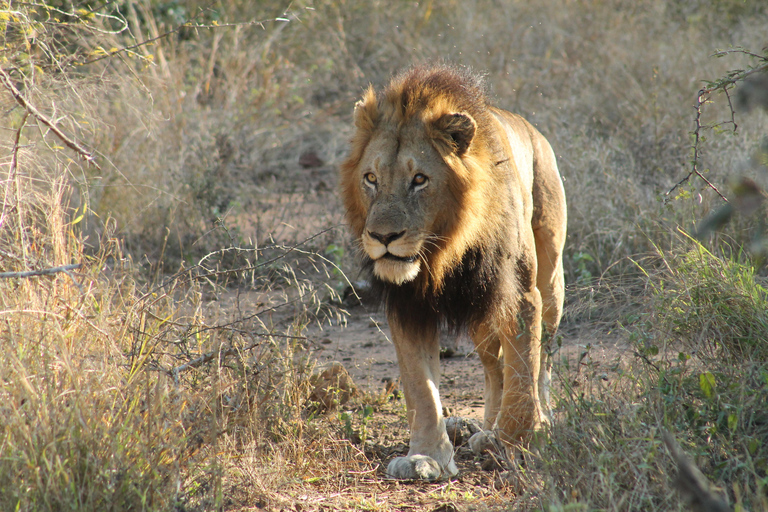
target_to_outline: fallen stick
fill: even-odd
[[[22,278],[55,274],[59,272],[67,272],[81,267],[82,263],[74,264],[39,270],[16,272],[4,272],[0,273],[0,278]]]
[[[690,461],[671,434],[665,431],[662,434],[662,438],[678,468],[678,473],[676,484],[681,494],[688,503],[688,507],[695,512],[731,512],[731,508],[718,496],[711,489],[711,485],[707,479],[694,463]]]

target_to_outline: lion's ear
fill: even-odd
[[[463,156],[467,151],[476,133],[477,125],[475,121],[469,114],[463,113],[450,113],[442,116],[435,121],[435,128],[442,134],[447,135],[455,150],[457,156]]]
[[[375,121],[378,115],[377,110],[377,104],[375,92],[371,84],[361,100],[356,102],[354,110],[354,124],[359,130],[370,131],[374,128]]]

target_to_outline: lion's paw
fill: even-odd
[[[403,457],[397,457],[390,462],[387,468],[387,474],[393,478],[407,480],[421,480],[434,481],[452,477],[458,475],[458,470],[452,458],[447,467],[443,469],[436,460],[431,457],[424,455],[417,454]]]

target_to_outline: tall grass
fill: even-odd
[[[133,259],[163,260],[172,272],[181,260],[188,262],[229,242],[218,230],[205,237],[218,217],[244,240],[263,244],[276,235],[284,242],[300,240],[317,231],[341,223],[333,167],[344,156],[350,132],[351,106],[368,83],[381,84],[396,70],[416,62],[445,59],[485,73],[495,104],[525,114],[554,143],[569,198],[569,239],[566,267],[571,282],[578,277],[579,255],[589,255],[589,272],[599,275],[623,257],[652,249],[638,230],[657,231],[657,221],[692,224],[721,200],[694,180],[686,191],[702,201],[675,201],[667,211],[656,200],[687,173],[692,102],[700,80],[744,66],[747,56],[709,57],[716,48],[736,45],[757,49],[764,45],[761,2],[719,2],[709,8],[656,0],[569,3],[566,7],[555,1],[529,5],[523,2],[401,2],[396,10],[384,3],[293,2],[287,12],[282,4],[226,1],[211,6],[192,1],[167,3],[130,2],[119,12],[130,30],[104,36],[89,31],[81,36],[83,60],[92,60],[100,48],[120,48],[160,36],[188,21],[190,26],[127,53],[125,58],[104,58],[83,68],[91,79],[73,94],[69,88],[40,83],[60,108],[91,114],[92,124],[69,122],[108,159],[101,171],[87,171],[77,178],[87,189],[90,209],[101,217],[111,216]],[[745,158],[760,143],[760,116],[739,120],[739,133],[711,141],[700,163],[714,183],[722,183],[727,174],[746,165]],[[327,165],[305,171],[295,164],[306,151],[316,152]],[[711,121],[727,118],[726,101],[707,110]],[[316,218],[319,227],[304,231],[296,219]],[[279,201],[291,202],[292,213],[285,215]],[[96,27],[108,24],[98,16],[89,23]],[[213,24],[245,23],[220,29]]]
[[[337,313],[325,303],[332,290],[315,284],[312,255],[286,260],[290,248],[238,249],[256,260],[264,255],[264,263],[247,264],[230,256],[232,267],[222,268],[215,254],[188,271],[156,284],[147,284],[123,252],[121,242],[108,231],[92,253],[76,228],[83,220],[82,210],[68,207],[66,173],[58,166],[51,175],[22,155],[18,160],[19,173],[7,185],[7,212],[2,227],[3,270],[41,270],[79,263],[78,269],[35,277],[0,278],[0,430],[0,508],[7,510],[166,510],[195,504],[207,508],[222,504],[223,466],[221,449],[233,454],[244,445],[280,447],[283,442],[292,448],[298,442],[297,427],[309,389],[310,361],[302,332],[308,323]],[[231,301],[231,311],[222,311],[202,300],[204,295],[229,297],[222,276],[233,274],[236,282],[251,283],[251,294]]]
[[[668,336],[680,339],[687,350],[706,358],[710,363],[722,359],[768,361],[768,353],[764,342],[768,337],[768,294],[764,286],[764,281],[756,276],[754,267],[746,255],[725,254],[717,256],[697,242],[689,241],[687,251],[664,258],[666,274],[655,284],[656,314],[660,321],[657,327]]]

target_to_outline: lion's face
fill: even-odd
[[[374,272],[380,279],[396,284],[401,284],[415,279],[425,262],[430,251],[437,250],[441,234],[445,228],[439,214],[442,208],[452,201],[447,178],[451,171],[431,142],[425,136],[424,127],[414,126],[404,128],[397,134],[388,131],[376,134],[371,140],[362,156],[356,177],[366,217],[361,239],[363,249],[374,263]]]
[[[373,261],[373,272],[382,281],[399,285],[418,279],[422,291],[440,289],[445,276],[458,262],[471,242],[483,213],[470,205],[478,203],[489,179],[482,163],[490,158],[476,134],[478,123],[468,110],[474,107],[471,101],[458,102],[433,90],[405,80],[395,84],[390,92],[377,96],[371,86],[356,107],[354,117],[357,130],[353,138],[351,156],[341,165],[341,187],[346,209],[346,216],[354,234],[359,237],[365,255]],[[431,102],[431,108],[423,107]]]

